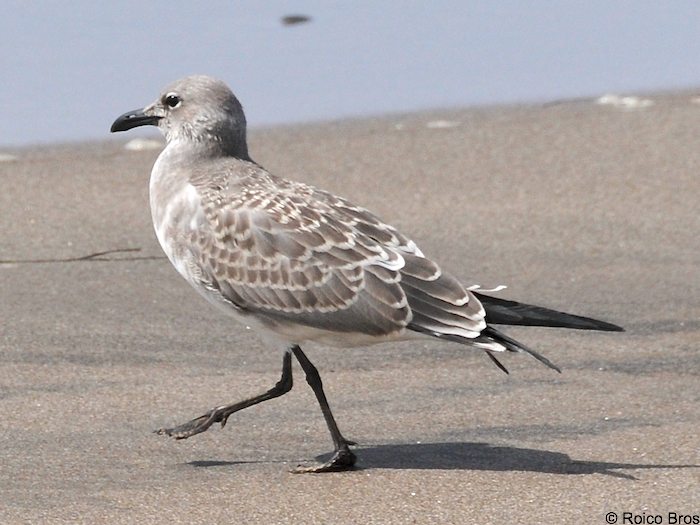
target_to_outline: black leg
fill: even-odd
[[[286,351],[283,358],[283,365],[281,378],[271,389],[259,395],[233,404],[217,407],[211,410],[205,414],[182,425],[169,429],[158,429],[156,433],[171,436],[177,439],[185,439],[197,434],[206,431],[212,424],[220,422],[223,429],[229,416],[238,411],[249,407],[264,401],[278,397],[290,391],[293,384],[291,362],[291,353]]]
[[[349,450],[349,445],[354,445],[355,443],[345,439],[340,432],[328,404],[323,388],[321,379],[317,369],[310,361],[298,345],[294,345],[291,349],[300,364],[306,375],[306,379],[316,396],[332,438],[335,447],[334,454],[328,462],[316,466],[296,469],[294,472],[323,472],[347,470],[353,467],[356,461],[356,456]]]

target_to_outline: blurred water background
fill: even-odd
[[[257,126],[439,108],[518,102],[532,102],[616,93],[700,87],[700,3],[695,0],[664,1],[642,0],[608,0],[380,1],[266,0],[262,2],[238,1],[123,0],[114,2],[4,0],[0,28],[0,147],[106,138],[111,121],[121,112],[148,104],[165,84],[187,74],[204,73],[226,80],[244,103],[250,124]]]

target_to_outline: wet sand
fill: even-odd
[[[179,442],[151,433],[156,428],[181,423],[213,407],[268,389],[279,377],[282,357],[213,309],[184,283],[163,257],[152,230],[147,198],[148,174],[158,151],[126,151],[120,141],[15,150],[16,160],[0,163],[0,248],[1,318],[0,359],[0,523],[19,523],[604,523],[607,512],[648,514],[700,514],[700,218],[700,108],[687,93],[653,96],[654,106],[628,110],[582,101],[430,113],[252,131],[251,155],[274,173],[318,185],[368,207],[415,239],[421,249],[469,284],[510,286],[499,295],[623,324],[626,333],[591,333],[539,328],[512,328],[507,331],[563,367],[561,376],[524,355],[505,356],[509,377],[498,371],[483,354],[450,343],[392,344],[350,350],[308,346],[306,351],[322,373],[329,399],[344,435],[357,441],[358,470],[325,475],[293,475],[289,469],[332,449],[322,416],[298,366],[292,393],[233,416],[225,427]],[[78,261],[83,256],[115,249],[135,249]]]

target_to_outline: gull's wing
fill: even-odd
[[[242,310],[263,314],[267,317],[330,331],[356,332],[374,336],[394,335],[403,332],[409,324],[425,328],[426,332],[452,333],[469,338],[477,337],[485,326],[483,309],[478,300],[455,279],[443,273],[435,263],[425,258],[414,243],[368,211],[331,194],[301,183],[275,178],[254,164],[244,177],[221,176],[212,178],[210,169],[206,179],[192,178],[191,183],[197,188],[206,220],[191,232],[190,245],[200,273],[200,282]]]

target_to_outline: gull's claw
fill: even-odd
[[[188,422],[173,428],[162,428],[155,431],[154,432],[160,435],[165,435],[173,437],[178,440],[185,439],[208,430],[211,425],[217,421],[221,420],[221,416],[217,408],[205,414]],[[222,427],[225,423],[225,418],[222,422]]]
[[[336,450],[332,457],[326,462],[321,464],[305,467],[301,465],[290,471],[293,473],[314,473],[337,472],[351,470],[354,466],[356,462],[356,455],[346,447],[343,448]]]

